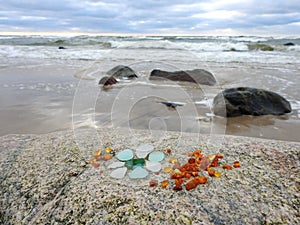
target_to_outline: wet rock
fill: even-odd
[[[112,77],[123,79],[134,79],[138,77],[134,71],[129,67],[128,66],[118,65],[107,72],[107,75],[114,76]]]
[[[183,71],[178,71],[172,72],[155,69],[151,72],[150,76],[150,80],[163,80],[163,79],[175,81],[180,81],[191,82],[206,85],[211,85],[211,86],[216,84],[216,81],[212,73],[202,69],[198,69]]]
[[[295,44],[291,42],[289,42],[282,45],[286,46],[295,46]]]
[[[260,115],[280,115],[291,112],[291,106],[289,102],[284,98],[278,94],[273,92],[261,89],[252,88],[248,87],[241,87],[237,88],[233,88],[227,89],[220,93],[215,97],[213,102],[214,108],[214,114],[221,116],[234,117],[234,116],[249,115],[259,116]]]
[[[101,84],[104,86],[116,84],[118,82],[115,78],[111,76],[111,77],[106,76],[102,78],[101,78],[99,82],[99,86]]]
[[[67,49],[65,47],[61,46],[59,46],[58,49]]]

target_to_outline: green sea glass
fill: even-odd
[[[145,164],[145,159],[143,158],[140,158],[136,159],[132,159],[125,162],[125,167],[127,167],[129,169],[135,169],[137,167],[143,167]]]

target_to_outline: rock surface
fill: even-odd
[[[107,72],[107,74],[116,78],[125,79],[134,79],[138,77],[136,73],[129,67],[128,66],[118,65]]]
[[[221,116],[234,117],[234,116],[249,115],[259,116],[260,115],[280,115],[291,112],[291,106],[289,102],[284,98],[278,94],[273,92],[261,89],[252,88],[248,87],[241,87],[237,88],[233,88],[227,89],[217,95],[214,99],[213,106],[214,104],[214,114]]]
[[[226,156],[226,161],[231,162],[238,159],[241,164],[240,168],[227,171],[220,170],[223,175],[194,190],[175,193],[171,184],[167,188],[155,187],[149,187],[149,181],[155,179],[160,183],[170,176],[162,172],[158,175],[149,174],[146,179],[130,180],[126,175],[124,179],[114,179],[109,176],[111,170],[104,170],[102,175],[87,162],[95,150],[102,146],[99,136],[104,140],[104,145],[108,145],[117,151],[123,149],[131,143],[131,133],[119,133],[114,130],[98,130],[100,136],[89,130],[81,130],[79,134],[83,136],[74,141],[74,130],[53,133],[44,135],[9,135],[0,137],[0,224],[143,224],[294,224],[300,224],[299,211],[300,198],[299,191],[299,154],[300,144],[298,143],[240,137],[226,136],[222,144],[212,143],[211,152],[219,151]],[[194,147],[193,134],[181,139],[182,133],[170,132],[163,142],[159,142],[145,131],[139,130],[136,134],[141,142],[154,144],[155,149],[162,151],[168,148],[174,149],[171,155],[182,162],[187,160],[185,153]],[[209,136],[202,134],[197,146],[203,149],[203,153],[208,154],[207,141]],[[182,147],[177,146],[177,139],[181,140]]]
[[[197,69],[184,71],[180,71],[170,72],[156,69],[151,72],[150,76],[150,80],[165,80],[180,81],[191,82],[205,85],[209,85],[211,86],[216,84],[216,80],[212,73],[202,69]]]

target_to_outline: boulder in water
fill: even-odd
[[[125,79],[134,79],[138,77],[134,71],[129,67],[128,66],[118,65],[107,72],[107,74],[116,78]]]
[[[291,112],[291,106],[289,102],[284,98],[278,94],[273,92],[261,89],[252,88],[248,87],[239,87],[237,88],[233,88],[227,89],[220,93],[215,97],[213,102],[214,108],[214,114],[221,116],[227,117],[231,117],[245,115],[252,115],[256,116],[263,115],[280,115]]]
[[[151,72],[150,76],[150,80],[162,80],[167,79],[165,80],[180,81],[191,82],[206,85],[211,85],[211,86],[216,84],[216,80],[212,73],[202,69],[197,69],[184,71],[180,71],[170,72],[156,69]]]
[[[295,46],[295,44],[291,42],[287,42],[289,43],[285,43],[284,46]]]
[[[111,76],[111,77],[106,76],[102,78],[101,78],[99,82],[99,86],[101,84],[103,84],[103,86],[112,85],[118,82],[115,78]]]

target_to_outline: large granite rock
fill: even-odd
[[[259,116],[260,115],[280,115],[291,112],[291,107],[289,102],[284,98],[276,93],[266,90],[247,87],[241,87],[237,88],[233,88],[227,89],[220,93],[215,97],[213,102],[214,108],[214,114],[221,116],[234,117],[234,116],[249,115]]]
[[[216,81],[212,73],[202,69],[197,69],[185,71],[180,71],[170,72],[156,69],[151,72],[150,76],[150,80],[161,80],[165,79],[175,81],[180,81],[191,82],[206,85],[212,85],[216,84]]]
[[[134,79],[138,77],[134,71],[129,67],[128,66],[118,65],[107,72],[107,74],[116,78],[124,79]]]

